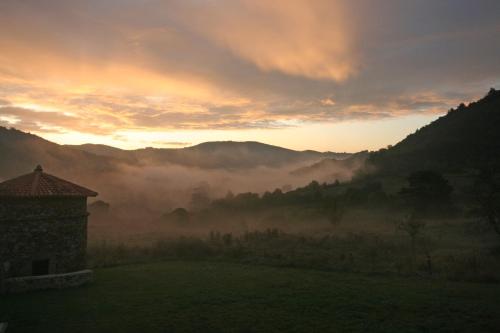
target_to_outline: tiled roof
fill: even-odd
[[[37,166],[35,170],[31,173],[14,178],[0,183],[0,197],[85,197],[93,197],[97,196],[97,193],[81,186],[77,185],[44,172],[41,166]]]

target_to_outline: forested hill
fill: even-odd
[[[101,145],[90,145],[70,146],[73,148],[78,149],[98,155],[123,159],[132,162],[154,164],[164,164],[168,163],[200,168],[221,168],[238,169],[253,168],[261,166],[274,167],[280,167],[295,163],[306,162],[313,163],[325,158],[344,159],[351,155],[346,153],[320,152],[310,150],[298,151],[252,141],[245,142],[225,141],[207,142],[184,148],[146,148],[134,150],[123,150]]]
[[[395,174],[407,174],[412,171],[426,169],[431,169],[448,172],[465,170],[499,163],[500,159],[500,91],[491,89],[485,97],[466,106],[462,104],[428,125],[421,128],[391,148],[380,150],[371,154],[368,160],[368,166],[375,167],[376,173]]]

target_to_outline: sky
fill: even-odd
[[[492,0],[195,0],[0,0],[0,126],[14,127],[59,143],[79,144],[88,142],[106,144],[128,149],[143,147],[183,147],[207,141],[259,141],[295,149],[343,151],[375,150],[395,143],[459,104],[481,98],[491,87],[500,88],[500,1]]]

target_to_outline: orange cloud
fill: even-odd
[[[422,0],[410,5],[394,1],[383,1],[379,4],[366,0],[355,1],[335,0],[225,0],[209,1],[189,0],[133,1],[1,0],[0,8],[0,124],[46,133],[69,133],[75,141],[77,137],[94,140],[98,136],[110,138],[120,132],[154,133],[176,131],[214,130],[290,129],[315,123],[384,118],[414,114],[437,114],[458,103],[478,97],[491,86],[497,86],[499,74],[498,10],[482,10],[476,4],[438,4],[431,0]],[[178,141],[174,136],[164,142]],[[188,136],[180,142],[191,141]]]
[[[194,21],[198,31],[217,43],[228,48],[235,54],[266,71],[278,71],[283,73],[315,79],[330,79],[340,81],[345,80],[355,72],[357,64],[353,49],[352,36],[343,14],[343,9],[339,1],[313,1],[301,0],[289,1],[246,0],[242,1],[223,1],[219,3],[206,3]]]

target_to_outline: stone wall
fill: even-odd
[[[7,199],[0,198],[0,268],[3,272],[4,278],[28,276],[32,275],[32,263],[36,260],[49,260],[49,274],[59,274],[82,270],[86,268],[87,225],[86,198],[29,198]]]
[[[93,273],[91,270],[83,270],[75,272],[63,274],[24,277],[10,278],[3,281],[3,286],[0,286],[0,293],[17,293],[37,290],[52,289],[60,289],[79,286],[88,283],[92,281]]]
[[[3,221],[18,221],[44,219],[80,216],[87,214],[86,198],[82,197],[55,197],[33,198],[6,198],[0,197],[0,223]]]

